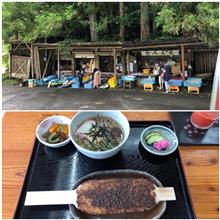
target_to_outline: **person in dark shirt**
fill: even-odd
[[[79,83],[80,87],[83,87],[83,82],[82,84],[83,79],[82,79],[84,75],[82,70],[81,69],[78,73]]]
[[[167,63],[166,62],[165,69],[164,81],[166,92],[164,93],[169,93],[169,86],[168,81],[170,80],[171,76],[171,68],[169,64]]]

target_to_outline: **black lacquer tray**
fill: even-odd
[[[123,150],[116,155],[108,159],[102,160],[96,160],[88,158],[77,151],[73,144],[71,143],[59,149],[52,149],[43,145],[36,140],[31,157],[23,187],[14,216],[14,218],[31,219],[64,219],[73,218],[69,209],[68,205],[50,206],[30,206],[28,207],[24,206],[24,202],[27,190],[28,191],[61,190],[71,190],[76,181],[88,174],[96,171],[122,169],[132,169],[147,172],[159,179],[164,186],[174,187],[177,200],[173,201],[167,202],[167,209],[161,218],[172,219],[189,219],[197,217],[194,214],[182,167],[178,149],[171,155],[163,157],[153,155],[149,153],[141,146],[140,139],[141,132],[147,127],[154,124],[158,124],[166,126],[173,129],[171,122],[156,122],[130,122],[131,132],[130,130],[130,135],[123,148]]]
[[[219,122],[214,123],[214,125],[207,130],[204,130],[203,134],[193,135],[190,137],[184,129],[184,125],[185,127],[187,123],[187,121],[190,117],[192,113],[193,112],[172,112],[171,114],[173,123],[179,142],[180,145],[219,145]]]

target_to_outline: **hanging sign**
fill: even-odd
[[[79,54],[75,54],[75,58],[93,58],[94,60],[94,54],[86,53],[77,53]]]
[[[179,55],[179,50],[149,50],[147,51],[141,51],[141,55],[144,56],[172,56],[176,55],[175,56]]]

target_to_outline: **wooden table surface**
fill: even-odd
[[[74,116],[74,112],[6,112],[3,118],[3,132],[2,136],[3,140],[2,167],[2,188],[3,186],[2,195],[3,199],[2,212],[2,218],[12,218],[14,213],[27,168],[33,145],[35,136],[35,130],[38,123],[43,119],[54,114],[63,115],[70,117]],[[218,160],[219,151],[218,146],[180,146],[179,149],[185,173],[192,199],[194,208],[197,218],[201,218],[205,219],[210,218],[219,218],[219,158]],[[166,112],[123,112],[129,120],[169,120],[169,114]]]

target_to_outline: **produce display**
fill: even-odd
[[[158,131],[153,131],[151,132],[146,134],[146,136],[144,138],[146,143],[151,146],[160,151],[162,150],[166,150],[170,145],[169,139],[168,141],[165,136],[165,135]]]
[[[81,124],[78,128],[75,135],[75,141],[82,147],[92,151],[104,151],[109,150],[117,146],[122,142],[124,137],[123,130],[119,124],[114,120],[112,118],[100,116],[99,116],[88,119]]]
[[[43,138],[45,138],[46,142],[50,143],[51,144],[61,143],[61,142],[65,141],[68,137],[68,125],[66,124],[61,124],[55,123],[43,134]]]

